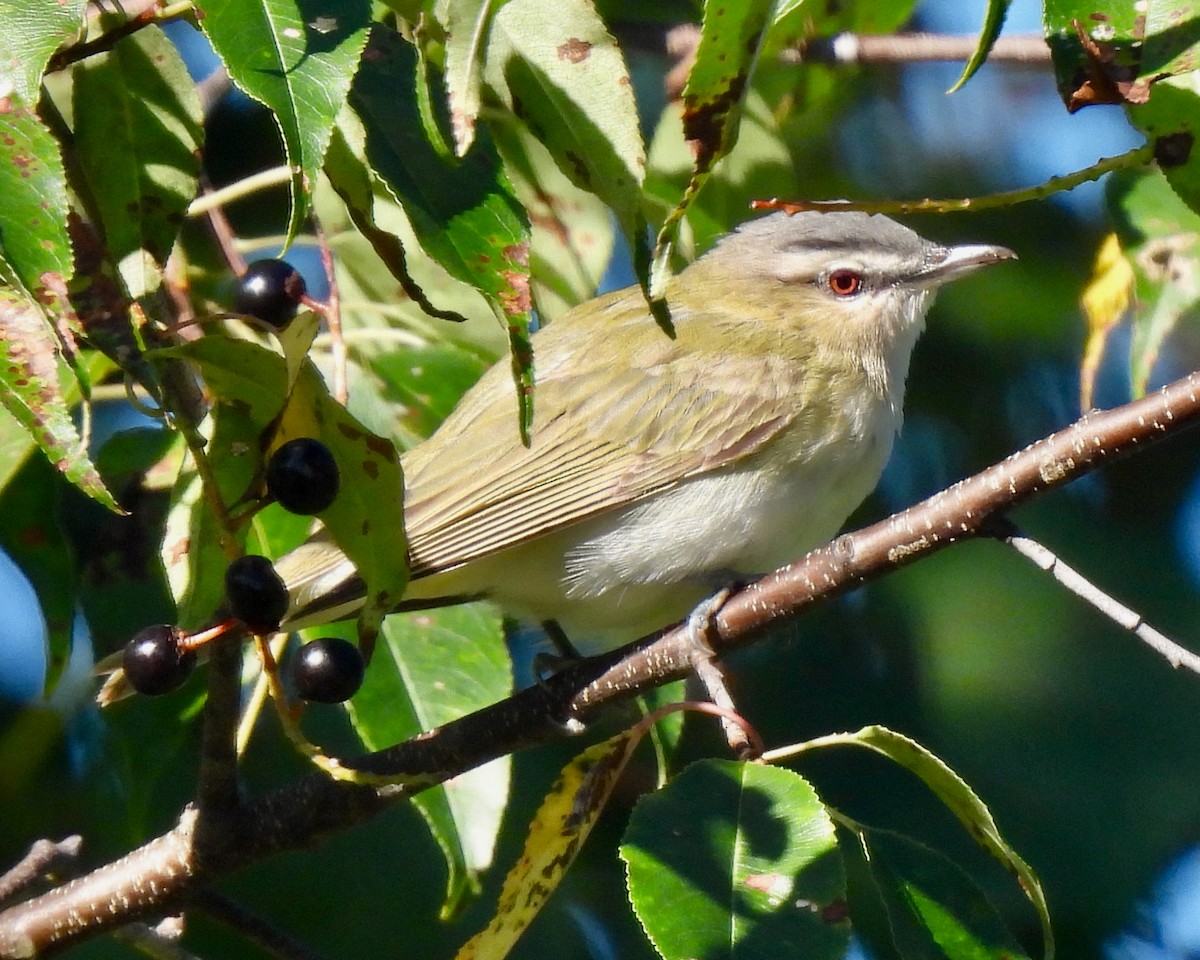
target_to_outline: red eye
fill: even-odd
[[[843,298],[853,296],[861,290],[864,279],[860,273],[851,269],[842,268],[831,272],[826,281],[829,289],[835,296]]]

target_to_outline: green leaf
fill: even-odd
[[[955,92],[968,81],[985,61],[1002,29],[1011,0],[989,0],[983,28],[976,47],[964,68],[963,73],[948,92]]]
[[[101,447],[96,457],[97,466],[114,487],[122,487],[139,475],[143,474],[164,463],[165,459],[175,451],[179,441],[179,435],[159,425],[129,427],[112,434]],[[113,410],[123,406],[123,401],[111,401]]]
[[[1143,32],[1144,42],[1141,47],[1141,77],[1157,80],[1166,77],[1179,77],[1196,72],[1200,67],[1200,34],[1195,26],[1200,15],[1200,4],[1195,0],[1149,0],[1143,7],[1135,4],[1135,11],[1144,14]]]
[[[823,0],[782,0],[775,12],[772,28],[772,43],[783,36],[794,36],[798,32],[809,38],[816,36],[831,36],[844,31],[863,33],[889,33],[896,30],[911,18],[917,0],[876,0],[870,3],[831,4]]]
[[[505,348],[504,332],[483,296],[468,284],[454,278],[431,257],[425,256],[406,216],[385,186],[365,169],[365,159],[352,160],[363,172],[371,215],[390,244],[413,253],[406,261],[414,284],[436,305],[436,309],[465,317],[467,322],[448,324],[435,318],[410,297],[398,295],[396,277],[363,233],[353,227],[356,222],[348,213],[347,206],[334,191],[329,177],[324,178],[317,198],[334,257],[344,328],[355,341],[354,355],[365,360],[394,348],[393,339],[400,338],[402,342],[449,341],[493,361]],[[388,422],[375,432],[404,439],[404,411],[389,403]],[[341,135],[335,132],[327,160],[327,169]],[[352,403],[363,391],[351,390]],[[382,325],[388,330],[379,334]]]
[[[377,358],[371,367],[385,382],[388,397],[410,411],[409,418],[414,430],[421,436],[429,436],[453,409],[467,389],[477,381],[489,365],[477,354],[448,343],[396,351]]]
[[[294,549],[308,539],[312,528],[312,517],[290,513],[277,503],[272,502],[255,512],[250,524],[251,536],[248,540],[248,550],[268,557],[277,558]]]
[[[395,34],[378,27],[372,33],[370,50],[351,90],[350,104],[362,121],[361,129],[342,128],[352,153],[362,157],[402,205],[425,250],[457,278],[478,288],[494,304],[505,306],[502,313],[518,315],[528,309],[527,266],[528,227],[522,211],[505,180],[494,147],[482,137],[457,166],[450,166],[435,152],[421,131],[415,98],[417,59],[412,46]]]
[[[659,953],[667,960],[701,957],[758,958],[803,957],[815,960],[842,958],[848,945],[845,879],[830,817],[811,786],[796,774],[782,768],[727,761],[703,761],[688,768],[663,789],[642,799],[634,810],[621,847],[621,856],[626,861],[631,904]]]
[[[0,288],[0,399],[5,407],[33,438],[49,459],[68,480],[93,499],[114,511],[119,509],[89,457],[71,417],[69,406],[60,386],[59,375],[60,345],[41,310],[23,294],[11,288]]]
[[[1108,186],[1108,198],[1122,253],[1133,272],[1136,299],[1130,365],[1131,387],[1136,396],[1145,392],[1163,342],[1182,320],[1200,318],[1200,216],[1181,201],[1160,172],[1114,175]]]
[[[221,335],[211,335],[170,347],[155,350],[145,354],[149,360],[185,360],[196,365],[207,386],[217,401],[246,409],[250,420],[261,430],[283,410],[287,392],[287,374],[285,360],[277,353],[257,343]]]
[[[197,367],[215,401],[209,428],[211,432],[205,455],[223,507],[227,509],[254,492],[250,489],[260,470],[264,430],[278,417],[287,397],[287,376],[285,360],[272,350],[252,342],[212,334],[199,339],[148,353],[147,358],[159,363],[186,360]],[[177,622],[182,629],[195,629],[206,624],[223,598],[223,579],[228,557],[221,545],[226,535],[219,518],[203,491],[200,475],[190,460],[183,465],[172,492],[161,555],[178,609]],[[236,538],[240,544],[248,533],[245,526],[238,526]]]
[[[1193,27],[1200,17],[1200,5],[1197,1],[1147,0],[1139,4],[1109,3],[1099,7],[1079,0],[1047,0],[1044,9],[1044,31],[1051,49],[1059,92],[1070,112],[1092,104],[1119,104],[1125,107],[1132,121],[1154,142],[1156,157],[1176,190],[1193,209],[1200,211],[1200,160],[1194,148],[1200,92],[1200,39]]]
[[[496,12],[507,0],[443,0],[437,7],[436,13],[445,30],[445,80],[455,152],[460,156],[465,156],[474,141],[481,100],[481,85],[482,67],[489,34]]]
[[[399,207],[387,191],[372,174],[362,153],[363,138],[361,127],[354,116],[343,112],[326,153],[324,169],[331,184],[343,202],[351,222],[395,279],[400,281],[401,289],[430,316],[441,316],[446,319],[462,319],[442,311],[432,303],[410,272],[408,257],[404,244],[394,231],[384,226]],[[358,145],[357,152],[351,148],[348,138]]]
[[[311,436],[321,440],[329,448],[339,466],[341,481],[337,498],[319,517],[339,547],[352,562],[365,582],[367,599],[358,621],[360,641],[372,641],[384,616],[398,604],[408,580],[407,553],[403,516],[403,479],[396,451],[392,442],[370,432],[333,398],[315,366],[309,360],[301,368],[274,440],[277,445],[298,436]]]
[[[38,448],[34,437],[21,421],[0,405],[0,493],[10,483],[29,457]],[[95,352],[90,351],[83,353],[85,374],[92,381],[110,372],[111,366],[107,359]],[[76,381],[68,381],[64,393],[69,406],[80,400],[80,384]],[[100,467],[102,476],[108,476],[108,471],[101,462]]]
[[[378,751],[507,697],[512,691],[511,673],[500,616],[486,604],[468,604],[387,618],[363,686],[348,705],[351,721],[366,747]],[[455,913],[464,898],[478,894],[480,873],[490,866],[508,794],[511,760],[505,756],[413,798],[446,858],[449,874],[444,914]]]
[[[886,912],[895,949],[904,960],[1022,960],[1027,956],[989,900],[966,873],[940,853],[893,832],[852,827],[864,854],[863,860],[875,883],[875,890]]]
[[[1043,8],[1043,31],[1052,55],[1058,92],[1069,110],[1073,111],[1093,103],[1121,103],[1129,91],[1129,81],[1138,75],[1142,40],[1141,16],[1130,3],[1108,3],[1098,20],[1090,16],[1098,11],[1096,5],[1085,0],[1045,0]],[[1084,40],[1078,35],[1077,23],[1084,29]],[[1125,85],[1125,94],[1118,85],[1118,77]]]
[[[203,118],[197,92],[175,47],[157,27],[147,27],[120,41],[112,52],[87,58],[73,69],[74,90],[75,146],[103,226],[108,252],[118,266],[129,295],[136,299],[158,288],[161,270],[175,242],[187,208],[197,191]]]
[[[532,240],[530,256],[533,296],[541,323],[551,322],[568,309],[594,296],[612,255],[615,234],[612,214],[608,206],[596,195],[575,185],[559,168],[549,150],[523,124],[501,123],[492,125],[493,136],[507,174],[531,224]]]
[[[532,361],[527,344],[532,312],[528,270],[529,226],[505,179],[494,148],[488,139],[478,136],[472,149],[457,167],[448,165],[423,136],[416,103],[417,59],[411,46],[397,35],[378,27],[373,31],[370,49],[353,87],[349,102],[363,123],[361,127],[346,122],[340,127],[350,153],[361,156],[403,207],[424,249],[453,276],[479,289],[506,326],[522,403],[522,426],[527,429],[531,416]],[[340,163],[328,171],[347,203],[361,195],[361,186],[344,180],[353,174],[350,164]]]
[[[0,90],[14,91],[25,104],[35,104],[39,98],[42,77],[51,55],[62,45],[78,36],[82,28],[86,0],[56,0],[50,3],[43,0],[7,0],[0,7]]]
[[[1200,71],[1193,71],[1182,75],[1165,78],[1153,85],[1150,100],[1143,105],[1131,105],[1128,109],[1129,117],[1138,128],[1144,131],[1154,145],[1158,168],[1181,200],[1195,212],[1200,213],[1200,147],[1196,140],[1200,127],[1196,119],[1200,116]],[[1200,47],[1196,58],[1200,62]]]
[[[679,225],[690,204],[710,174],[714,164],[730,151],[736,141],[745,98],[767,24],[774,5],[770,0],[751,0],[738,4],[710,0],[705,6],[700,42],[683,93],[683,134],[693,156],[692,172],[685,192],[660,228],[654,254],[651,295],[659,298],[669,277],[670,259]]]
[[[585,0],[511,0],[499,11],[492,29],[484,75],[486,85],[549,150],[561,169],[577,185],[601,197],[627,225],[639,209],[639,189],[644,175],[645,155],[628,68],[621,50],[590,3]]]
[[[648,279],[649,253],[642,210],[641,187],[645,172],[645,153],[629,71],[619,47],[588,0],[510,0],[498,12],[491,27],[482,80],[488,92],[507,108],[511,116],[496,116],[492,127],[514,123],[524,128],[547,149],[564,175],[576,186],[596,195],[613,210],[634,254],[635,268],[644,284]]]
[[[200,477],[191,463],[181,467],[171,494],[159,554],[176,607],[176,626],[188,631],[204,626],[221,601],[223,594],[223,578],[228,559],[221,548],[219,539],[220,531],[204,501]]]
[[[311,185],[316,179],[337,115],[343,104],[366,40],[371,8],[367,0],[345,0],[333,6],[313,0],[203,0],[197,4],[203,13],[200,23],[239,88],[272,110],[282,135],[286,157],[294,169],[291,213],[286,231],[289,242],[293,238],[308,213]]]
[[[1049,960],[1053,957],[1054,944],[1046,900],[1040,881],[1028,865],[1003,838],[988,809],[969,786],[941,760],[915,741],[881,726],[867,726],[853,733],[829,735],[810,742],[811,747],[841,745],[865,747],[890,759],[919,777],[963,825],[979,845],[1017,877],[1024,893],[1034,907],[1041,922],[1045,957]]]
[[[743,100],[773,4],[767,0],[762,0],[741,4],[729,4],[718,1],[706,3],[699,42],[683,93],[684,112],[683,117],[684,136],[694,154],[694,179],[704,176],[735,142]]]
[[[28,457],[36,448],[33,438],[21,422],[0,405],[0,494],[11,483]]]
[[[69,310],[59,308],[56,324],[67,323],[85,329],[88,344],[108,357],[114,367],[123,370],[135,384],[142,385],[153,398],[159,396],[161,387],[153,371],[141,354],[145,347],[141,317],[135,323],[117,266],[109,256],[107,247],[98,229],[77,217],[71,219],[70,239],[76,256],[76,271],[69,288]]]
[[[684,247],[683,238],[689,238],[691,258],[707,249],[733,225],[746,219],[750,201],[757,197],[794,195],[800,188],[793,158],[784,141],[784,133],[761,94],[755,88],[747,96],[736,145],[715,170],[702,191],[688,207],[685,222],[687,230],[681,231],[679,246]],[[665,217],[685,190],[692,174],[692,158],[682,136],[681,106],[675,103],[664,111],[651,145],[646,191],[648,196],[659,205]]]
[[[36,297],[47,288],[63,288],[73,273],[72,251],[67,232],[67,205],[65,175],[58,144],[31,108],[14,94],[7,99],[8,109],[0,113],[0,208],[4,213],[0,226],[0,266],[9,281],[18,283]]]
[[[504,247],[483,251],[459,250],[466,238],[458,234],[454,218],[473,207],[479,209],[493,198],[502,199],[509,188],[498,179],[498,162],[488,162],[481,149],[474,151],[462,167],[431,146],[416,122],[419,108],[409,95],[422,87],[412,46],[395,33],[378,26],[373,30],[364,68],[355,80],[351,108],[342,112],[325,158],[325,171],[353,221],[408,296],[430,317],[461,321],[463,316],[434,305],[413,277],[406,248],[408,220],[422,245],[452,277],[470,284],[482,284],[492,291],[491,301],[496,303],[497,278],[485,268],[492,258],[504,257]],[[442,203],[467,186],[464,203]],[[371,125],[377,129],[368,137]]]
[[[190,457],[183,460],[170,496],[160,553],[169,588],[176,605],[176,625],[188,632],[207,626],[224,597],[224,575],[229,559],[223,546],[226,535],[220,519],[205,496],[200,474]],[[256,469],[260,427],[256,426],[245,408],[234,404],[219,404],[213,409],[210,421],[211,436],[206,448],[208,466],[215,478],[222,503],[227,507],[244,494]],[[239,545],[244,543],[247,527],[239,526],[233,541]]]
[[[1140,56],[1138,76],[1127,99],[1127,111],[1131,120],[1154,143],[1156,160],[1171,186],[1194,211],[1200,212],[1200,154],[1195,139],[1200,129],[1197,119],[1200,114],[1200,33],[1194,28],[1200,20],[1200,2],[1170,2],[1150,0],[1134,26],[1133,37],[1144,41],[1134,45]]]

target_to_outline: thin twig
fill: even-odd
[[[229,76],[227,68],[222,63],[206,77],[196,83],[196,92],[201,105],[203,116],[208,117],[215,108],[232,88],[232,82]]]
[[[193,904],[215,919],[234,929],[266,952],[282,960],[323,960],[322,956],[305,943],[270,921],[256,914],[223,893],[211,888],[205,888],[194,898]]]
[[[133,923],[114,931],[114,937],[125,942],[142,953],[156,960],[202,960],[198,956],[182,947],[177,940],[183,929],[168,931],[164,928],[178,925],[178,918],[173,917],[163,921],[154,927],[144,923]]]
[[[33,843],[24,857],[16,864],[0,876],[0,902],[6,901],[29,885],[50,874],[59,873],[75,865],[82,846],[82,836],[72,835],[58,841],[40,839]]]
[[[59,71],[72,64],[94,55],[112,50],[119,41],[146,27],[171,21],[187,15],[195,7],[191,0],[181,0],[165,6],[152,5],[122,23],[107,31],[94,40],[73,44],[58,51],[49,59],[45,73]]]
[[[250,739],[269,694],[269,680],[265,668],[260,670],[250,694],[242,709],[235,740],[235,748],[238,758],[243,757],[249,745]],[[289,635],[280,633],[272,637],[268,645],[269,654],[277,662],[282,657]]]
[[[210,817],[225,816],[236,810],[240,801],[236,752],[234,748],[239,705],[241,653],[238,637],[223,637],[210,645],[210,667],[205,705],[197,804],[202,816],[201,829],[207,827]],[[218,543],[228,561],[236,560],[242,553],[237,534],[237,520],[231,516],[207,454],[207,440],[201,433],[198,421],[192,418],[181,402],[182,365],[167,365],[163,372],[177,371],[174,377],[163,376],[163,409],[184,440],[201,483],[201,492],[206,506],[218,523]]]
[[[224,212],[222,205],[218,204],[210,206],[204,210],[215,239],[225,259],[235,276],[239,276],[245,272],[247,262],[238,249],[236,236]],[[202,177],[201,186],[202,196],[195,203],[202,201],[203,197],[213,192],[206,177]]]
[[[341,315],[341,304],[334,259],[327,235],[315,213],[310,213],[310,218],[318,244],[322,264],[326,275],[328,290],[325,302],[319,305],[320,314],[326,322],[331,342],[331,355],[333,371],[333,395],[344,406],[348,399],[346,367],[347,363],[347,349],[343,334]]]
[[[898,64],[926,62],[967,62],[977,49],[978,37],[971,35],[947,35],[915,32],[879,35],[845,32],[831,36],[815,37],[780,52],[779,62],[794,65],[817,63],[839,66]],[[680,24],[663,27],[658,25],[638,29],[624,28],[621,32],[622,47],[626,49],[645,49],[668,56],[673,64],[663,83],[669,100],[675,100],[681,95],[696,54],[701,34],[699,25]],[[1052,63],[1049,46],[1041,36],[1031,34],[997,38],[986,59],[991,63],[1044,68]]]
[[[217,639],[209,644],[209,665],[207,695],[204,707],[199,775],[196,797],[201,819],[199,827],[204,830],[216,819],[225,820],[235,815],[242,802],[239,785],[237,734],[240,709],[242,650],[241,637],[235,634]]]
[[[783,201],[776,198],[751,201],[751,208],[758,210],[782,210],[791,214],[808,210],[861,211],[871,213],[899,214],[974,211],[1007,207],[1020,203],[1043,199],[1056,193],[1068,191],[1084,183],[1096,180],[1113,171],[1147,166],[1154,158],[1155,145],[1151,143],[1142,145],[1117,156],[1099,159],[1095,164],[1069,174],[1052,177],[1038,185],[970,198],[862,201],[832,200]]]
[[[1105,592],[1059,558],[1049,549],[1037,541],[1025,535],[1013,524],[1005,518],[997,518],[995,530],[991,535],[1013,547],[1019,554],[1050,574],[1063,586],[1135,636],[1162,656],[1176,669],[1183,667],[1200,674],[1200,656],[1183,647],[1146,623],[1140,615]]]
[[[192,218],[207,214],[234,201],[246,198],[261,190],[290,183],[292,176],[292,169],[285,164],[257,172],[218,189],[208,189],[190,203],[186,215]]]
[[[916,32],[885,35],[858,34],[846,32],[830,37],[815,38],[795,49],[782,52],[781,59],[809,63],[815,62],[841,65],[932,62],[964,62],[972,56],[978,45],[978,38],[970,35],[948,35]],[[1051,64],[1051,51],[1042,36],[1030,34],[1015,36],[998,37],[988,55],[988,62],[1027,65],[1045,66]]]

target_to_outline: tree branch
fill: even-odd
[[[121,924],[181,909],[210,882],[275,853],[310,845],[323,836],[369,819],[397,801],[501,755],[563,735],[565,718],[588,719],[605,707],[689,672],[694,652],[684,624],[621,650],[578,663],[506,700],[399,745],[347,763],[360,770],[403,777],[405,782],[386,786],[348,785],[315,772],[244,804],[231,816],[206,816],[203,833],[196,831],[196,811],[188,807],[173,830],[94,872],[0,913],[0,959],[42,955]],[[732,595],[713,618],[706,638],[718,655],[744,645],[816,601],[837,594],[961,540],[991,534],[993,519],[1016,505],[1196,423],[1200,416],[1200,375],[1194,373],[1145,398],[1112,410],[1088,413],[1077,422],[911,508],[839,539]]]
[[[60,49],[50,58],[45,73],[59,71],[88,57],[112,50],[119,41],[146,27],[171,21],[188,15],[195,9],[191,0],[180,0],[169,5],[149,4],[124,22],[109,29],[94,40],[75,43]]]
[[[856,34],[847,32],[830,37],[815,38],[796,50],[786,52],[800,62],[816,62],[842,65],[863,64],[967,61],[978,47],[978,38],[973,35],[947,35],[927,33],[902,33],[887,35]],[[1031,35],[999,36],[988,55],[988,62],[1025,65],[1049,66],[1051,62],[1050,49],[1042,36]]]
[[[217,890],[203,890],[193,903],[210,916],[230,927],[269,954],[282,960],[324,960],[321,955],[287,932],[243,907],[237,902]]]
[[[36,841],[25,856],[15,865],[0,876],[0,903],[7,901],[35,882],[76,864],[82,844],[82,836],[73,835],[56,842],[44,838]]]
[[[1056,581],[1160,654],[1174,668],[1185,668],[1200,675],[1200,656],[1184,648],[1145,622],[1141,615],[1102,590],[1040,543],[1025,535],[1014,525],[1002,520],[992,535],[1006,543],[1028,560],[1054,577]]]

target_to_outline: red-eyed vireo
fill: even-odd
[[[905,382],[912,350],[937,286],[1015,254],[991,245],[941,246],[882,216],[852,212],[771,214],[743,225],[673,279],[665,292],[677,336],[669,338],[651,317],[641,290],[632,287],[583,303],[534,335],[536,414],[528,448],[520,440],[510,364],[499,362],[474,386],[433,436],[403,456],[411,581],[401,609],[415,609],[452,599],[489,598],[520,620],[555,621],[581,652],[597,652],[651,633],[681,618],[724,583],[772,570],[831,538],[877,483],[901,423]],[[363,585],[351,564],[330,540],[318,535],[276,563],[292,599],[283,630],[345,618],[362,606]]]

